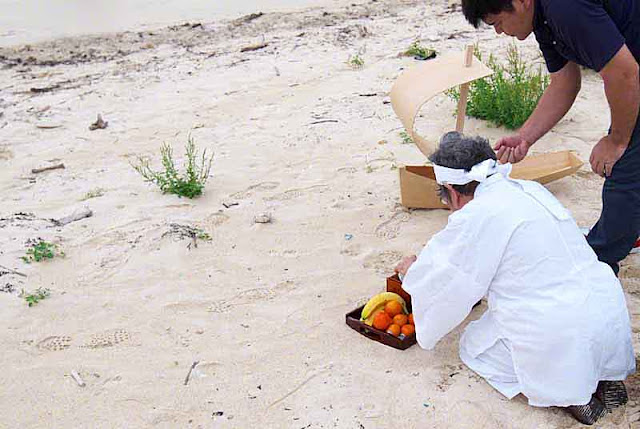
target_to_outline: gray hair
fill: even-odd
[[[496,160],[497,158],[487,139],[479,136],[473,137],[466,136],[456,131],[452,131],[443,135],[437,149],[428,159],[433,163],[445,167],[470,171],[473,166],[488,159]],[[455,190],[463,195],[473,195],[478,183],[475,181],[465,185],[452,185]],[[448,190],[443,186],[439,186],[439,194],[441,198],[448,202],[450,200]]]

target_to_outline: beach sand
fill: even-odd
[[[509,402],[461,363],[457,351],[461,325],[429,352],[415,346],[403,352],[375,343],[345,326],[344,315],[381,290],[398,259],[416,252],[447,222],[447,210],[407,210],[399,204],[398,166],[426,162],[414,145],[401,144],[401,125],[388,102],[388,92],[401,70],[417,63],[397,55],[417,39],[443,53],[479,42],[482,50],[504,59],[510,40],[487,29],[475,30],[465,22],[459,8],[425,2],[380,0],[338,8],[267,14],[251,20],[184,23],[159,30],[61,39],[46,43],[0,49],[0,179],[2,206],[0,217],[0,264],[27,275],[5,273],[0,276],[0,345],[0,428],[126,427],[263,428],[480,428],[580,428],[563,410],[530,408],[521,396]],[[204,196],[191,200],[164,194],[143,180],[130,165],[139,156],[150,156],[157,168],[160,144],[171,143],[180,161],[189,134],[199,147],[216,153]],[[599,76],[584,71],[581,95],[567,117],[533,148],[533,153],[571,149],[587,162],[593,144],[607,131],[609,114]],[[599,218],[601,181],[586,163],[578,173],[547,186],[570,209],[580,226],[590,226]],[[418,121],[424,134],[434,139],[454,127],[455,103],[442,96],[427,105]],[[627,294],[637,348],[640,323],[640,259],[634,254],[625,260],[620,275]],[[635,376],[628,381],[631,403],[600,421],[599,427],[640,427],[639,383]],[[57,243],[66,255],[43,263],[24,264],[25,241],[38,238]],[[465,132],[497,139],[508,131],[468,118]],[[171,223],[201,228],[212,240],[194,242],[172,233]],[[59,228],[50,221],[85,207],[95,215]],[[18,293],[48,287],[52,296],[29,308]],[[518,44],[526,58],[541,61],[534,39]],[[355,71],[344,62],[358,52],[366,64]],[[98,113],[109,123],[105,130],[88,130]],[[32,174],[31,169],[61,162],[67,168]],[[264,42],[264,49],[240,53],[241,48]],[[269,214],[271,223],[254,223],[255,216]],[[486,307],[474,309],[468,320],[477,319]],[[75,370],[86,384],[81,388],[71,375]],[[89,192],[104,195],[85,199]]]

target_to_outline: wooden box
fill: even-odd
[[[394,348],[401,350],[405,350],[413,345],[417,342],[415,333],[404,338],[396,337],[383,331],[381,331],[360,321],[361,315],[364,305],[346,314],[346,324],[353,329],[368,338]],[[409,312],[411,312],[411,300],[410,295],[403,290],[401,283],[397,275],[387,278],[387,291],[397,293],[405,299]]]

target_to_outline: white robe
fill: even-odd
[[[598,261],[570,214],[545,188],[535,182],[511,180],[495,173],[477,187],[472,201],[450,215],[447,226],[430,240],[406,274],[402,285],[411,296],[418,344],[425,349],[432,349],[439,340],[467,317],[473,305],[486,295],[489,308],[479,320],[469,324],[460,340],[460,352],[463,361],[509,398],[523,392],[533,406],[565,406],[587,404],[599,380],[622,380],[635,371],[635,363],[629,317],[622,288],[609,266]]]

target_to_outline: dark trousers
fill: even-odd
[[[603,206],[600,218],[587,236],[587,240],[597,255],[599,260],[609,264],[617,276],[619,269],[618,262],[626,257],[640,234],[640,118],[637,123],[629,145],[622,157],[614,166],[611,176],[606,179],[603,186],[602,196]]]

